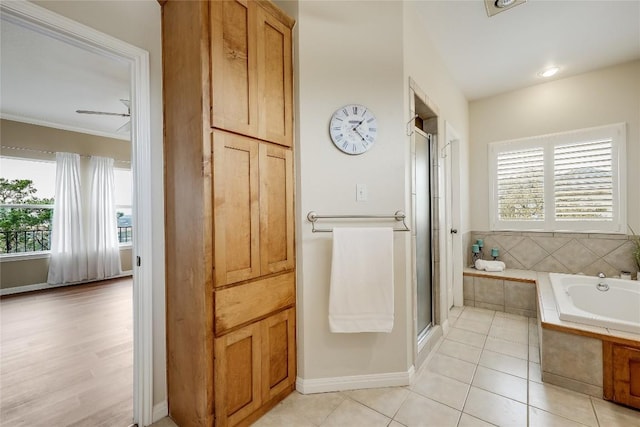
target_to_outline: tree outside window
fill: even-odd
[[[37,190],[34,186],[33,181],[25,179],[16,179],[10,180],[0,177],[0,253],[9,253],[45,251],[50,249],[50,232],[54,198],[41,198],[36,196]]]

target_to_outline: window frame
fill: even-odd
[[[0,253],[0,262],[7,260],[16,261],[48,257],[51,251],[49,250],[43,250],[39,251],[34,251],[14,252]],[[49,209],[53,211],[54,205],[52,204],[0,204],[0,208],[17,209]]]
[[[14,252],[8,253],[0,253],[0,263],[4,262],[19,261],[35,259],[48,258],[50,255],[50,250],[46,250],[44,251]],[[56,162],[55,159],[17,155],[10,155],[2,154],[0,157],[15,160],[30,162],[48,163],[55,166]],[[53,210],[54,206],[53,204],[0,204],[0,208],[40,209],[45,208]],[[55,171],[54,173],[53,179],[55,182]]]
[[[626,123],[619,123],[609,125],[580,129],[563,132],[488,143],[489,211],[489,227],[491,231],[568,232],[626,234],[627,229],[626,222],[627,208],[626,197]],[[554,181],[554,147],[573,144],[601,138],[610,138],[612,143],[612,172],[613,215],[612,220],[557,220],[555,214]],[[500,220],[498,214],[498,201],[497,160],[499,153],[533,148],[542,148],[544,153],[544,184],[543,189],[544,211],[544,220]]]
[[[133,171],[131,167],[126,167],[118,166],[114,165],[114,175],[118,171],[128,171],[131,175],[130,181],[132,186],[131,197],[132,199],[129,204],[116,204],[116,210],[121,209],[127,209],[131,211],[132,221],[133,219],[133,201],[134,197],[133,192]],[[122,249],[131,248],[133,247],[133,233],[132,235],[132,239],[126,242],[120,242],[118,246]],[[131,226],[132,228],[132,234],[133,232],[133,222]]]
[[[133,236],[132,234],[132,239],[128,241],[123,242],[119,242],[119,246],[121,249],[133,247]],[[121,209],[128,209],[132,211],[133,214],[133,212],[132,205],[116,205],[116,210],[120,208]],[[133,223],[131,227],[133,231]]]
[[[44,251],[14,252],[8,253],[0,253],[0,262],[18,261],[34,259],[47,258],[50,256],[51,250],[46,250]],[[0,204],[0,208],[15,208],[38,209],[47,208],[53,210],[55,204]],[[0,155],[2,157],[19,160],[35,162],[39,162],[56,164],[56,160],[45,159],[32,157],[12,156]],[[132,240],[119,243],[120,250],[125,250],[133,247],[133,237]],[[133,214],[133,204],[128,205],[116,205],[116,208],[122,208],[131,210]],[[124,170],[132,172],[131,168],[121,167],[114,167],[114,169]],[[55,180],[55,175],[53,179]]]

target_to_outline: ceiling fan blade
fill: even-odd
[[[100,111],[84,110],[76,110],[76,113],[83,114],[104,115],[112,116],[125,117],[130,117],[130,114],[126,113],[120,113],[104,112]]]

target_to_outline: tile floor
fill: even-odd
[[[255,423],[254,427],[341,426],[347,427],[456,426],[462,427],[481,426],[532,426],[551,427],[560,426],[625,427],[640,426],[640,412],[541,382],[537,330],[535,320],[499,312],[469,307],[451,309],[450,318],[452,329],[417,374],[411,386],[304,395],[295,392]],[[168,423],[161,426],[171,427]]]

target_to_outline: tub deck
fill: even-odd
[[[538,315],[542,328],[615,342],[623,345],[640,346],[640,334],[622,331],[610,328],[587,325],[570,321],[561,320],[557,310],[555,298],[547,272],[538,272],[527,270],[508,269],[503,272],[489,272],[481,271],[471,268],[465,268],[462,273],[466,276],[490,278],[530,283],[536,287]]]

